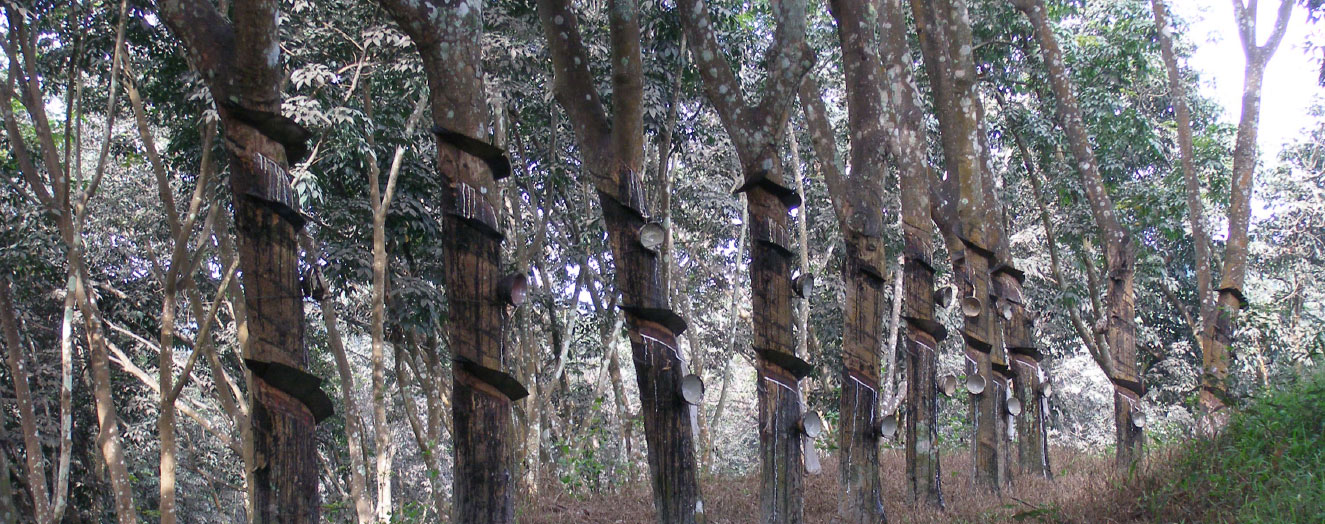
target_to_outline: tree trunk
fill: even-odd
[[[930,172],[924,130],[916,126],[924,117],[911,71],[912,61],[908,45],[906,25],[894,22],[905,18],[901,0],[884,0],[878,13],[883,64],[896,75],[891,81],[899,87],[884,90],[891,109],[889,116],[894,132],[889,134],[889,146],[899,164],[902,212],[904,294],[894,299],[903,301],[903,317],[907,322],[905,348],[908,373],[905,418],[907,478],[913,499],[933,507],[943,507],[938,442],[937,346],[948,334],[935,318],[933,248],[933,229],[930,214]]]
[[[1020,405],[1021,413],[1014,415],[1018,456],[1018,473],[1052,478],[1048,457],[1047,426],[1045,421],[1048,399],[1046,394],[1047,378],[1039,364],[1044,356],[1035,343],[1033,318],[1027,306],[1022,289],[1024,274],[1010,266],[996,276],[996,286],[999,291],[999,313],[1005,316],[1004,337],[1011,356],[1014,381],[1013,396]],[[1047,209],[1041,199],[1038,169],[1015,127],[1007,126],[1007,133],[1012,136],[1020,153],[1034,192],[1035,199],[1046,233],[1053,272],[1060,285],[1064,284],[1059,275],[1057,247]],[[1076,309],[1070,309],[1069,314],[1075,327],[1084,328]],[[1083,341],[1090,345],[1094,340],[1085,329],[1078,329]],[[1010,260],[1009,248],[1005,243],[999,247],[1006,259]],[[1009,110],[1005,100],[1000,93],[997,98],[1005,113]],[[1090,350],[1093,356],[1097,350]]]
[[[1112,361],[1107,371],[1115,391],[1115,430],[1117,441],[1116,462],[1120,468],[1127,468],[1141,458],[1144,436],[1142,429],[1133,424],[1133,412],[1141,408],[1141,397],[1146,392],[1138,374],[1135,346],[1135,329],[1134,276],[1135,256],[1130,234],[1118,221],[1098,167],[1081,111],[1074,94],[1061,51],[1049,23],[1042,0],[1011,0],[1030,20],[1042,52],[1055,98],[1060,122],[1067,136],[1070,150],[1079,167],[1085,189],[1104,248],[1108,272],[1105,288],[1106,297],[1105,318],[1105,345]]]
[[[760,523],[802,522],[803,447],[807,448],[798,429],[802,417],[799,381],[813,370],[810,365],[795,355],[794,318],[792,314],[791,259],[795,256],[789,211],[800,204],[794,189],[785,183],[778,145],[784,135],[794,93],[814,61],[805,44],[805,3],[792,0],[773,4],[777,28],[767,59],[769,79],[757,106],[747,106],[739,84],[714,33],[705,5],[696,0],[677,2],[691,54],[703,78],[706,97],[716,109],[735,148],[743,170],[744,182],[737,191],[745,192],[752,237],[750,274],[752,287],[753,346],[757,355],[760,453]]]
[[[28,378],[30,373],[24,363],[23,347],[17,322],[18,316],[11,297],[9,275],[0,274],[0,326],[3,330],[4,341],[7,348],[7,361],[14,388],[19,417],[25,459],[24,470],[27,475],[27,483],[33,499],[33,515],[39,523],[50,522],[51,505],[47,492],[47,482],[44,451],[41,446]],[[9,472],[6,468],[3,472],[4,481],[8,482]],[[8,508],[12,509],[13,501],[10,499]]]
[[[159,477],[159,508],[162,524],[173,524],[176,520],[176,480],[177,458],[175,407],[177,396],[189,379],[191,364],[184,370],[177,387],[174,380],[174,362],[173,351],[181,280],[190,279],[193,267],[191,261],[196,254],[190,243],[211,174],[211,150],[214,127],[204,124],[202,146],[202,159],[192,198],[189,203],[186,216],[180,218],[167,171],[155,144],[147,118],[144,103],[136,87],[126,58],[123,63],[125,88],[132,107],[140,137],[155,176],[163,213],[170,235],[168,264],[161,276],[162,296],[162,310],[160,319],[158,380],[160,393],[159,404],[158,433],[160,444]],[[210,211],[200,233],[204,238],[209,235],[215,216]],[[201,316],[197,322],[210,327],[212,320]],[[197,362],[193,356],[189,362]]]
[[[517,349],[505,347],[502,340],[508,324],[507,304],[519,302],[499,295],[501,229],[498,221],[501,198],[496,181],[508,175],[510,168],[505,152],[487,142],[488,111],[482,77],[482,11],[467,4],[444,5],[431,1],[417,2],[381,1],[382,6],[413,41],[422,59],[429,87],[429,101],[437,142],[437,172],[448,191],[443,195],[446,285],[450,315],[446,329],[455,364],[452,403],[455,444],[455,476],[453,518],[456,522],[503,523],[514,520],[514,494],[518,484],[510,460],[514,446],[512,402],[529,394],[512,373]]]
[[[1212,318],[1207,318],[1201,347],[1203,351],[1203,370],[1200,403],[1202,410],[1200,429],[1211,435],[1227,424],[1229,414],[1225,408],[1229,401],[1228,382],[1230,348],[1235,338],[1238,312],[1248,304],[1243,291],[1248,255],[1248,237],[1254,176],[1258,158],[1257,141],[1265,67],[1282,40],[1293,8],[1293,0],[1281,0],[1274,28],[1265,45],[1257,44],[1256,29],[1257,12],[1254,0],[1246,7],[1241,0],[1234,0],[1235,15],[1246,60],[1241,112],[1233,157],[1233,167],[1226,246],[1223,263],[1223,273],[1218,286],[1218,295]]]
[[[358,524],[367,524],[373,522],[373,509],[369,497],[366,479],[367,469],[363,447],[364,436],[360,423],[360,410],[354,395],[356,388],[351,368],[341,336],[335,299],[333,294],[328,293],[323,296],[319,303],[327,334],[328,344],[336,363],[340,385],[346,438],[350,460],[350,497],[353,501]],[[301,236],[301,242],[311,265],[316,265],[321,257],[320,250],[312,236],[306,234]],[[423,447],[421,442],[421,448],[426,453],[435,452],[430,448]]]
[[[630,2],[613,2],[609,12],[612,92],[615,102],[610,118],[599,99],[574,11],[565,0],[542,0],[537,7],[552,55],[556,98],[573,123],[584,166],[597,193],[617,270],[617,288],[621,291],[640,395],[655,506],[659,522],[704,522],[704,511],[697,481],[695,438],[690,406],[680,400],[680,381],[688,373],[676,339],[687,327],[683,318],[670,309],[666,274],[666,237],[661,245],[645,246],[640,231],[651,219],[644,193],[643,74],[638,6]],[[614,390],[619,370],[613,365]],[[659,151],[663,159],[671,152]]]
[[[160,15],[175,35],[183,41],[193,65],[206,80],[221,119],[231,167],[231,185],[243,280],[247,335],[244,356],[249,383],[251,445],[254,461],[247,475],[254,522],[318,522],[320,512],[315,423],[332,412],[330,400],[320,389],[320,379],[307,372],[308,356],[303,343],[304,319],[298,265],[297,235],[304,221],[290,187],[288,164],[303,155],[308,132],[280,114],[281,90],[285,75],[280,63],[277,3],[270,0],[238,0],[234,6],[230,23],[209,3],[192,0],[172,0],[159,3]]]
[[[971,397],[975,472],[975,479],[990,490],[999,491],[1008,480],[1006,471],[1007,427],[1004,409],[1009,366],[997,315],[990,305],[993,299],[992,272],[999,264],[994,251],[1004,236],[1000,221],[990,219],[996,215],[992,194],[991,176],[984,161],[988,151],[982,123],[983,110],[976,84],[976,70],[971,52],[972,33],[964,0],[945,0],[930,2],[912,0],[926,70],[931,81],[940,129],[948,182],[935,187],[941,201],[930,203],[949,215],[934,220],[942,229],[950,253],[965,317],[963,332],[968,374],[985,386]]]
[[[1213,317],[1214,301],[1212,285],[1212,262],[1210,254],[1211,244],[1207,226],[1200,184],[1195,168],[1193,140],[1190,111],[1187,99],[1186,86],[1182,78],[1173,44],[1173,36],[1164,0],[1151,0],[1162,55],[1168,78],[1177,127],[1180,163],[1183,176],[1195,254],[1196,292],[1198,303],[1196,322],[1191,323],[1193,340],[1204,356],[1206,326]]]
[[[824,143],[818,150],[829,157],[820,160],[845,240],[847,252],[843,276],[846,291],[842,352],[843,363],[839,462],[842,489],[839,494],[838,515],[848,523],[872,523],[885,521],[879,472],[879,446],[881,435],[880,352],[884,336],[886,251],[882,240],[883,181],[887,164],[884,157],[887,139],[883,65],[873,23],[864,4],[835,0],[828,5],[837,23],[847,88],[848,122],[851,139],[850,156],[854,171],[846,177],[837,169],[835,147]],[[809,80],[802,84],[802,100],[807,109],[807,120],[814,120],[818,135],[830,135],[817,87]],[[892,385],[887,383],[887,396],[891,397]],[[818,141],[829,141],[829,136],[819,136]]]
[[[65,248],[70,292],[82,314],[89,350],[89,367],[93,385],[93,395],[99,428],[97,444],[109,474],[117,518],[121,524],[133,524],[137,519],[130,476],[124,458],[118,416],[114,403],[106,342],[102,330],[103,323],[96,301],[86,288],[89,277],[83,257],[82,227],[90,200],[95,194],[105,170],[117,107],[119,66],[122,55],[127,4],[122,1],[113,50],[104,139],[93,178],[77,197],[77,201],[71,201],[68,165],[60,160],[53,132],[46,114],[46,102],[37,68],[35,47],[38,41],[27,25],[26,14],[10,7],[4,9],[12,38],[0,40],[11,69],[8,79],[0,84],[0,109],[12,154],[31,192],[54,220]],[[15,99],[19,99],[32,121],[47,177],[43,177],[32,157],[26,142],[16,138],[25,136],[13,111]],[[55,507],[46,515],[53,519],[62,509],[63,489],[55,492]],[[61,476],[56,483],[67,485],[65,478]]]

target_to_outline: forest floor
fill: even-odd
[[[970,456],[962,451],[943,455],[945,511],[912,506],[908,498],[891,497],[884,500],[886,515],[893,523],[1078,522],[1144,522],[1125,500],[1113,501],[1101,500],[1101,494],[1113,494],[1123,482],[1112,473],[1111,458],[1092,456],[1069,449],[1056,449],[1051,458],[1056,477],[1052,481],[1035,478],[1017,478],[1000,498],[973,484],[969,472]],[[632,524],[653,522],[652,496],[646,481],[620,487],[616,492],[578,498],[555,489],[545,489],[521,517],[520,522],[531,524],[575,523],[592,524]],[[758,515],[758,475],[738,477],[708,477],[701,482],[708,524],[753,523]],[[825,457],[822,473],[807,477],[805,493],[805,520],[807,524],[834,524],[838,497],[838,471],[835,459]],[[907,493],[903,450],[890,448],[882,453],[883,493]],[[1100,505],[1110,508],[1106,515],[1100,512]]]
[[[962,450],[943,455],[945,511],[914,507],[905,496],[884,497],[887,516],[892,523],[993,523],[997,522],[1068,523],[1325,523],[1325,373],[1319,372],[1256,399],[1235,416],[1225,431],[1213,440],[1194,439],[1150,452],[1145,462],[1132,471],[1120,472],[1113,467],[1113,457],[1060,448],[1050,454],[1054,480],[1018,476],[1000,497],[970,483],[970,456]],[[579,523],[588,524],[653,523],[652,497],[647,481],[620,486],[615,492],[576,497],[554,488],[545,488],[520,511],[519,521],[528,524]],[[704,478],[701,488],[709,524],[751,523],[757,521],[758,475]],[[807,477],[805,493],[805,523],[836,523],[838,472],[835,461],[828,458],[821,474]],[[906,494],[903,450],[889,449],[882,454],[883,493]]]

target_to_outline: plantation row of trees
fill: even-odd
[[[1122,470],[1144,460],[1147,439],[1216,434],[1242,399],[1321,357],[1323,293],[1310,284],[1321,275],[1324,114],[1277,159],[1261,158],[1257,137],[1265,72],[1293,17],[1319,17],[1321,2],[1280,0],[1272,20],[1252,1],[1233,0],[1246,68],[1240,121],[1228,126],[1185,60],[1195,42],[1163,1],[913,0],[726,2],[415,1],[125,0],[114,2],[4,1],[0,312],[5,364],[0,372],[0,522],[509,522],[540,490],[605,491],[635,480],[649,481],[659,522],[704,522],[700,476],[758,471],[759,522],[802,522],[805,475],[818,472],[821,451],[836,459],[843,522],[882,522],[886,497],[944,507],[944,472],[963,471],[996,494],[1017,476],[1053,477],[1049,446],[1111,447]],[[879,459],[885,446],[904,453],[909,493],[885,493]],[[946,460],[946,451],[970,447],[970,463]]]

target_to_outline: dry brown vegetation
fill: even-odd
[[[1131,482],[1113,469],[1113,455],[1094,455],[1061,447],[1052,451],[1051,463],[1056,476],[1051,480],[1014,476],[1013,485],[998,498],[971,483],[970,456],[965,450],[943,454],[945,512],[913,507],[906,492],[904,458],[900,449],[885,450],[881,459],[887,516],[892,523],[984,523],[1009,522],[1072,523],[1144,523],[1153,521],[1139,501],[1143,481]],[[652,500],[647,481],[626,484],[614,492],[578,497],[550,485],[520,508],[519,521],[528,524],[575,523],[593,524],[653,522]],[[754,474],[741,477],[711,477],[703,479],[702,490],[709,524],[754,523],[758,514],[758,477]],[[805,491],[805,523],[835,523],[838,472],[834,458],[826,459],[822,475],[810,476]],[[1167,455],[1149,457],[1137,476],[1150,479],[1167,461]]]

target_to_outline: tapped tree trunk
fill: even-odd
[[[499,222],[501,199],[497,181],[511,173],[506,153],[489,142],[487,130],[490,117],[482,80],[482,4],[380,0],[382,6],[413,42],[422,59],[429,88],[428,101],[437,138],[437,170],[444,187],[445,280],[450,314],[446,330],[455,365],[452,400],[455,451],[454,522],[507,523],[514,521],[514,495],[519,486],[511,459],[515,443],[512,403],[529,395],[512,366],[519,349],[502,344],[511,306],[520,304],[524,297],[509,292],[512,283],[524,275],[501,276],[500,244],[504,238]]]
[[[1284,37],[1294,4],[1293,0],[1281,0],[1272,32],[1265,44],[1258,44],[1256,35],[1257,5],[1254,0],[1246,5],[1240,0],[1234,0],[1234,6],[1241,43],[1246,61],[1241,112],[1233,157],[1233,168],[1226,244],[1223,263],[1223,273],[1217,288],[1218,293],[1212,316],[1206,318],[1201,342],[1203,369],[1200,402],[1202,411],[1200,429],[1207,434],[1215,434],[1227,424],[1229,414],[1226,409],[1229,400],[1228,383],[1230,348],[1235,338],[1237,315],[1248,303],[1243,291],[1248,255],[1248,238],[1254,177],[1258,157],[1257,140],[1265,68]],[[1212,263],[1205,260],[1196,262],[1208,266]]]
[[[281,88],[285,74],[279,60],[279,36],[277,3],[270,0],[237,0],[230,22],[210,3],[197,0],[170,0],[159,2],[160,16],[176,37],[183,41],[193,67],[205,78],[221,119],[231,168],[230,178],[243,279],[247,337],[243,353],[249,384],[251,451],[254,459],[247,473],[253,522],[318,522],[320,513],[315,423],[332,413],[331,401],[320,388],[320,379],[307,372],[308,355],[303,343],[304,320],[298,264],[297,236],[305,220],[294,199],[287,166],[303,157],[309,132],[281,114]]]
[[[923,121],[923,111],[912,75],[912,61],[908,47],[906,25],[895,22],[904,19],[902,0],[883,0],[878,14],[883,62],[896,76],[891,80],[901,88],[884,89],[890,107],[889,116],[894,132],[889,134],[889,146],[899,163],[902,213],[904,293],[895,299],[903,302],[902,317],[906,320],[905,347],[908,375],[904,416],[905,421],[907,478],[913,499],[933,507],[943,507],[938,442],[938,424],[937,347],[947,336],[947,330],[935,319],[933,247],[933,223],[930,217],[931,203],[930,170],[924,132],[917,124]]]
[[[1129,233],[1118,220],[1099,169],[1079,105],[1075,97],[1063,56],[1047,18],[1047,12],[1042,0],[1010,0],[1029,19],[1041,49],[1056,102],[1060,122],[1067,136],[1069,148],[1078,166],[1102,244],[1108,269],[1105,285],[1104,349],[1111,358],[1106,370],[1114,387],[1114,416],[1117,447],[1116,462],[1120,468],[1130,467],[1143,456],[1144,432],[1134,421],[1133,413],[1139,413],[1145,389],[1138,372],[1135,345],[1135,253]]]
[[[677,338],[686,328],[686,321],[671,309],[669,302],[666,259],[662,256],[670,247],[669,221],[653,222],[644,192],[643,78],[639,6],[630,0],[614,0],[608,10],[613,108],[609,117],[597,91],[578,24],[578,18],[566,0],[539,0],[538,11],[549,45],[554,69],[555,95],[572,122],[586,172],[597,194],[617,270],[616,288],[620,289],[636,371],[655,506],[659,522],[694,523],[706,520],[697,480],[698,469],[691,407],[681,400],[680,384],[687,371]],[[620,407],[625,400],[615,386],[619,383],[619,366],[613,353],[610,362],[614,387]],[[646,228],[661,228],[661,238],[645,237]],[[659,169],[664,170],[669,151],[660,151]]]
[[[880,403],[892,395],[892,383],[881,389],[879,351],[883,338],[885,272],[887,257],[883,239],[883,181],[887,167],[885,146],[890,145],[886,125],[891,117],[885,107],[884,62],[880,56],[880,45],[865,3],[834,0],[828,4],[837,24],[846,80],[851,164],[856,167],[847,177],[841,171],[819,91],[810,78],[801,84],[801,99],[821,156],[822,169],[844,237],[847,253],[843,271],[845,294],[842,354],[843,359],[839,463],[842,489],[839,494],[838,516],[846,522],[861,523],[885,522],[879,466],[879,446],[883,431],[883,417],[896,415],[882,412]],[[895,304],[901,304],[900,297],[894,297]]]
[[[702,78],[707,99],[715,108],[734,146],[743,171],[743,183],[736,191],[745,193],[750,222],[753,343],[757,361],[758,426],[760,445],[760,523],[802,522],[803,518],[803,485],[804,452],[814,452],[809,435],[802,433],[803,418],[799,381],[813,371],[811,366],[796,355],[792,301],[792,259],[796,256],[789,211],[801,203],[793,187],[785,183],[779,147],[790,112],[792,99],[814,59],[805,43],[805,3],[797,0],[775,2],[772,6],[777,25],[767,58],[768,80],[757,106],[748,105],[736,77],[714,33],[706,6],[698,0],[683,0],[677,3],[688,46]],[[808,419],[817,420],[816,414],[805,414]]]
[[[1007,420],[1005,416],[1010,366],[1000,327],[1001,318],[991,305],[994,299],[993,274],[1012,262],[999,258],[995,251],[1004,238],[1001,221],[992,219],[998,216],[987,162],[988,148],[982,123],[983,107],[976,84],[976,70],[972,54],[972,34],[965,0],[912,1],[925,67],[931,82],[940,128],[947,179],[934,188],[939,201],[930,203],[952,258],[953,271],[965,320],[962,333],[965,344],[968,377],[979,387],[972,388],[971,410],[974,427],[974,476],[979,483],[997,493],[1007,482]]]

